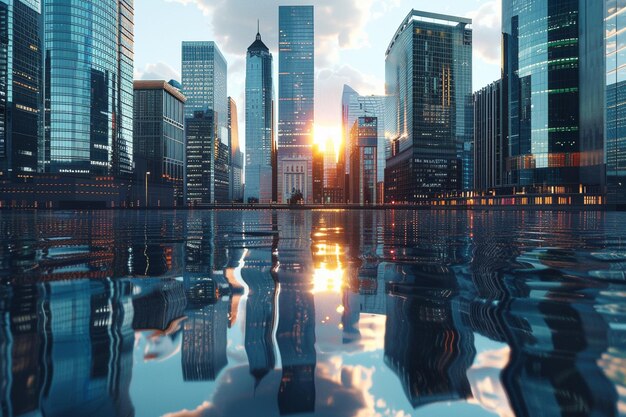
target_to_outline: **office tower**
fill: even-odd
[[[132,0],[108,0],[104,1],[88,0],[78,2],[71,0],[46,0],[44,4],[45,46],[45,134],[43,150],[44,167],[46,172],[54,173],[102,175],[128,178],[133,172],[132,158],[133,154],[133,4]],[[99,36],[85,36],[89,33]]]
[[[297,179],[301,182],[299,186],[306,202],[313,202],[312,161],[312,152],[314,123],[314,6],[279,6],[279,93],[278,148],[278,198],[280,203],[285,203],[294,193],[294,185],[288,181],[298,172]]]
[[[2,0],[0,4],[0,178],[20,179],[29,177],[41,169],[39,149],[43,136],[42,124],[43,108],[43,20],[40,1]]]
[[[626,59],[623,55],[621,46],[626,40],[626,23],[622,20],[626,9],[626,0],[608,0],[604,2],[606,16],[605,20],[606,44],[606,101],[606,160],[608,199],[609,203],[622,205],[626,204],[626,102],[624,98],[626,94]]]
[[[415,202],[443,192],[458,192],[470,183],[463,178],[469,175],[469,155],[473,135],[472,70],[472,32],[470,19],[422,12],[413,10],[402,23],[394,36],[386,54],[386,91],[388,99],[386,123],[391,142],[391,150],[385,174],[385,197],[388,202]]]
[[[229,99],[228,125],[229,131],[229,141],[228,141],[231,153],[230,188],[231,186],[231,199],[234,201],[239,201],[243,199],[243,172],[244,156],[240,147],[238,121],[238,111],[236,103],[230,96]]]
[[[359,117],[355,122],[351,131],[350,172],[350,203],[362,205],[372,205],[377,203],[377,158],[378,136],[378,120],[374,117]]]
[[[501,119],[501,81],[497,81],[474,93],[474,126],[475,130],[474,137],[474,189],[478,191],[487,191],[502,185],[503,159],[503,143]]]
[[[141,184],[162,184],[171,186],[178,206],[184,204],[185,134],[185,127],[184,109],[186,100],[180,91],[170,84],[164,81],[134,81],[134,145],[135,178]]]
[[[246,65],[246,174],[244,202],[255,202],[268,203],[274,201],[273,194],[274,190],[273,177],[273,154],[275,146],[274,134],[273,103],[273,57],[268,48],[263,42],[260,33],[257,33],[256,40],[248,47]]]
[[[312,171],[313,185],[313,201],[315,204],[319,204],[323,202],[324,189],[324,185],[325,177],[324,179],[325,167],[324,168],[325,160],[325,153],[323,149],[316,143],[313,147],[313,162],[312,160],[313,167]]]
[[[604,158],[604,121],[605,84],[601,75],[605,67],[603,19],[604,15],[604,2],[591,0],[530,0],[523,2],[504,2],[503,7],[503,133],[507,140],[506,170],[505,183],[517,189],[529,192],[555,190],[565,193],[584,191],[603,191],[605,181]]]
[[[386,166],[386,161],[390,152],[390,145],[386,138],[385,132],[386,98],[383,96],[361,96],[357,92],[347,85],[344,85],[344,92],[342,100],[342,126],[344,133],[344,154],[339,156],[345,158],[339,162],[345,169],[345,177],[347,184],[344,186],[346,190],[345,198],[347,203],[351,194],[350,189],[351,180],[349,178],[351,169],[350,166],[352,144],[350,143],[352,127],[359,117],[376,117],[378,121],[377,167],[377,185],[378,189],[377,196],[377,203],[382,204],[384,201],[384,174]]]
[[[205,204],[213,204],[215,200],[215,171],[214,166],[215,162],[214,153],[219,141],[217,137],[217,114],[212,111],[196,111],[193,117],[186,119],[185,134],[187,142],[186,151],[186,192],[187,204],[194,206]]]
[[[194,117],[195,111],[212,111],[216,113],[217,135],[218,141],[215,145],[216,160],[218,161],[213,168],[217,171],[212,174],[216,183],[213,202],[229,202],[230,192],[228,183],[230,176],[230,159],[228,121],[228,111],[229,103],[227,93],[227,63],[217,45],[213,41],[203,42],[182,42],[182,78],[183,92],[187,99],[185,114],[187,118]],[[224,161],[228,172],[222,173]],[[226,153],[226,161],[223,160],[224,152]]]

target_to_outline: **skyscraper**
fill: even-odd
[[[244,156],[240,147],[238,121],[238,111],[236,103],[230,96],[229,98],[228,126],[229,130],[229,145],[231,153],[230,188],[231,186],[231,199],[234,201],[240,201],[243,197],[243,176]]]
[[[502,94],[501,81],[497,81],[474,93],[474,125],[475,129],[474,140],[474,183],[473,188],[478,191],[487,191],[502,185],[502,173],[504,169],[502,155],[503,143],[502,139],[501,100]]]
[[[244,202],[251,202],[255,201],[266,203],[273,201],[273,179],[272,154],[274,150],[273,123],[273,58],[267,46],[263,43],[260,33],[257,33],[256,39],[248,49],[246,67],[246,182]]]
[[[212,111],[196,111],[193,117],[186,119],[185,134],[187,142],[186,151],[186,188],[187,204],[194,206],[215,203],[215,153],[217,145],[217,114]]]
[[[228,113],[229,103],[227,93],[227,62],[216,44],[211,41],[184,41],[182,45],[182,77],[183,93],[187,97],[186,110],[186,118],[192,118],[197,111],[204,112],[209,111],[215,113],[218,142],[214,144],[215,161],[212,162],[211,169],[215,171],[211,175],[215,186],[212,191],[211,202],[228,202],[230,198],[229,182],[230,176],[230,158],[228,122]]]
[[[556,187],[563,193],[577,192],[583,187],[589,192],[603,190],[605,181],[604,158],[604,122],[605,83],[601,75],[605,67],[603,19],[605,2],[592,0],[531,0],[522,2],[503,2],[503,45],[504,133],[507,141],[506,170],[505,183],[513,187],[544,191],[545,187]]]
[[[43,108],[43,21],[40,1],[0,0],[0,177],[14,178],[31,176],[40,169],[39,150],[43,136],[42,124]]]
[[[171,185],[178,205],[183,205],[184,185],[185,149],[184,110],[185,98],[176,88],[164,81],[134,81],[134,158],[136,170],[136,178],[142,185],[144,181],[156,184],[166,184]]]
[[[318,204],[323,203],[325,174],[325,153],[323,148],[318,144],[314,144],[312,149],[313,153],[313,163],[312,176],[313,186],[312,190],[313,196],[313,203]]]
[[[132,157],[133,153],[133,4],[132,0],[87,0],[79,2],[72,0],[45,0],[44,5],[45,45],[45,135],[43,153],[45,171],[53,173],[129,176],[133,173]]]
[[[626,204],[626,99],[626,59],[622,52],[622,46],[626,40],[626,23],[623,18],[626,7],[626,0],[605,0],[605,32],[607,37],[606,42],[606,87],[607,91],[606,101],[606,160],[608,195],[609,203],[622,205]]]
[[[279,99],[278,142],[278,194],[279,202],[286,203],[296,189],[295,184],[290,182],[289,178],[301,181],[298,186],[306,202],[313,202],[312,161],[312,151],[314,122],[314,6],[279,6]]]
[[[372,205],[377,203],[377,157],[378,135],[378,121],[376,117],[367,117],[359,117],[355,122],[351,131],[350,171],[350,202],[354,204],[365,205]]]
[[[442,192],[459,191],[469,184],[469,157],[473,135],[472,70],[472,20],[412,10],[402,23],[394,36],[386,54],[386,92],[389,101],[386,121],[391,142],[391,150],[385,173],[385,197],[387,201],[403,201],[414,202]]]
[[[345,168],[346,181],[341,185],[346,188],[346,203],[350,198],[350,185],[352,182],[349,178],[351,170],[351,157],[350,153],[353,147],[351,143],[351,132],[352,128],[359,117],[375,117],[378,119],[377,162],[377,184],[378,189],[377,198],[377,203],[383,204],[384,184],[384,174],[386,166],[386,160],[389,156],[390,152],[390,145],[386,138],[385,127],[385,118],[386,110],[385,103],[386,97],[382,96],[362,96],[348,85],[344,85],[344,91],[342,101],[342,127],[344,132],[343,153],[340,157],[340,165]]]

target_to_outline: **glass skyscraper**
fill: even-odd
[[[196,111],[204,111],[209,110],[217,112],[218,138],[223,144],[228,145],[228,108],[229,104],[227,92],[227,62],[215,42],[211,41],[184,41],[182,45],[182,77],[183,93],[187,97],[186,110],[186,118],[192,117]]]
[[[216,180],[215,157],[219,148],[217,136],[217,116],[215,111],[196,111],[191,118],[186,118],[185,133],[187,142],[186,147],[186,193],[187,203],[192,206],[211,204],[215,203],[216,197],[215,186]]]
[[[248,49],[246,66],[246,174],[244,202],[255,202],[268,203],[273,201],[273,175],[272,154],[274,149],[273,104],[274,97],[273,88],[273,57],[266,45],[262,41],[260,33],[257,33],[256,39]]]
[[[472,21],[468,19],[423,12],[413,10],[402,23],[393,38],[386,55],[386,92],[388,99],[386,120],[388,137],[391,142],[390,154],[385,172],[385,199],[390,202],[412,202],[445,192],[460,191],[471,183],[471,154],[473,135],[472,70]]]
[[[132,175],[133,135],[133,0],[45,0],[44,5],[45,45],[45,129],[43,154],[45,172],[58,173],[124,176]]]
[[[152,183],[159,183],[172,184],[178,205],[183,203],[184,185],[185,149],[184,111],[185,98],[176,88],[164,81],[135,81],[134,86],[134,156],[137,181],[141,184],[145,181]]]
[[[606,24],[606,85],[607,92],[606,117],[606,160],[608,195],[609,203],[622,205],[626,204],[626,0],[605,0]]]
[[[42,126],[43,106],[43,21],[40,0],[0,0],[0,178],[22,179],[31,176],[41,168],[39,157],[39,148],[43,134]]]
[[[228,126],[229,130],[229,144],[231,155],[231,162],[230,183],[232,199],[234,201],[239,201],[243,199],[243,180],[244,156],[240,146],[239,138],[238,115],[238,110],[236,102],[229,96]]]
[[[314,6],[279,6],[279,97],[278,142],[278,194],[279,202],[285,203],[295,191],[301,191],[306,201],[313,202],[312,183],[312,149],[314,129]]]
[[[596,0],[535,0],[515,1],[503,1],[503,132],[507,142],[505,159],[506,163],[504,183],[520,190],[543,192],[550,190],[557,192],[603,191],[605,179],[604,158],[604,117],[605,85],[601,75],[605,67],[603,19],[605,2]]]

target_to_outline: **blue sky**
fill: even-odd
[[[399,24],[412,8],[427,11],[474,18],[474,91],[500,77],[500,0],[293,0],[288,2],[277,0],[135,0],[135,77],[139,79],[180,79],[180,45],[183,40],[215,40],[229,62],[228,90],[239,106],[240,129],[243,129],[244,115],[245,56],[247,48],[254,40],[258,18],[260,22],[263,39],[274,54],[277,67],[277,36],[278,4],[314,4],[316,8],[316,127],[328,137],[339,131],[341,93],[343,84],[349,84],[362,94],[384,94],[384,53]]]

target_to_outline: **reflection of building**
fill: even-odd
[[[10,178],[27,177],[41,170],[39,147],[43,136],[41,125],[43,118],[43,23],[40,1],[13,0],[0,2],[0,177]]]
[[[246,311],[245,346],[250,368],[250,372],[254,377],[257,384],[276,366],[275,346],[273,341],[276,317],[276,295],[277,289],[272,270],[274,266],[272,251],[273,243],[270,247],[249,249],[245,261],[245,265],[241,272],[241,276],[248,286],[249,290]]]
[[[457,321],[458,312],[455,307],[456,294],[454,276],[442,269],[439,276],[430,274],[430,281],[426,278],[419,280],[420,285],[410,284],[394,287],[387,305],[387,327],[385,337],[385,361],[399,376],[411,404],[415,407],[435,402],[442,402],[468,399],[472,395],[470,386],[466,373],[473,363],[475,353],[473,333],[469,328]],[[405,273],[413,273],[412,269],[408,267]]]
[[[247,55],[246,80],[246,183],[244,202],[257,201],[264,203],[271,202],[273,197],[273,171],[274,143],[274,96],[272,72],[273,68],[273,57],[266,45],[262,42],[260,33],[257,33],[256,39],[248,49]]]
[[[229,303],[220,300],[216,303],[194,310],[189,310],[185,313],[188,317],[184,324],[183,330],[182,361],[183,377],[185,381],[213,381],[228,362],[226,352],[227,345],[228,311]]]
[[[86,0],[76,4],[68,0],[46,0],[43,7],[45,24],[45,137],[42,156],[46,172],[58,174],[79,174],[125,176],[133,173],[133,2],[129,0],[110,1]],[[86,36],[88,32],[98,36]]]
[[[551,0],[531,0],[521,3],[504,1],[502,10],[503,54],[503,134],[508,139],[505,184],[519,187],[562,187],[562,193],[580,192],[581,184],[589,187],[588,191],[602,192],[605,181],[604,158],[604,123],[605,83],[602,71],[605,67],[604,34],[603,28],[604,6],[615,1],[569,1],[557,8]]]
[[[351,149],[350,154],[350,203],[362,205],[374,205],[378,201],[377,194],[378,190],[377,181],[377,167],[378,119],[375,117],[359,117],[355,122],[350,133],[350,145]]]
[[[281,415],[287,415],[315,411],[315,372],[317,360],[315,346],[316,339],[315,330],[315,301],[312,293],[311,270],[312,261],[308,233],[311,229],[311,212],[292,212],[285,216],[280,226],[281,234],[278,250],[281,267],[278,273],[278,280],[281,284],[279,303],[279,323],[276,337],[282,361],[283,371],[278,396],[278,404]]]
[[[313,202],[312,153],[314,122],[314,6],[279,6],[279,93],[278,148],[278,197],[280,203],[286,203],[291,196],[294,184],[288,180],[296,172],[301,172],[297,179],[306,203]]]
[[[472,20],[417,11],[413,10],[402,23],[393,38],[386,55],[386,92],[388,97],[387,130],[390,135],[391,149],[385,174],[385,197],[387,201],[416,201],[442,192],[459,190],[471,187],[471,143],[473,134],[472,72]]]

